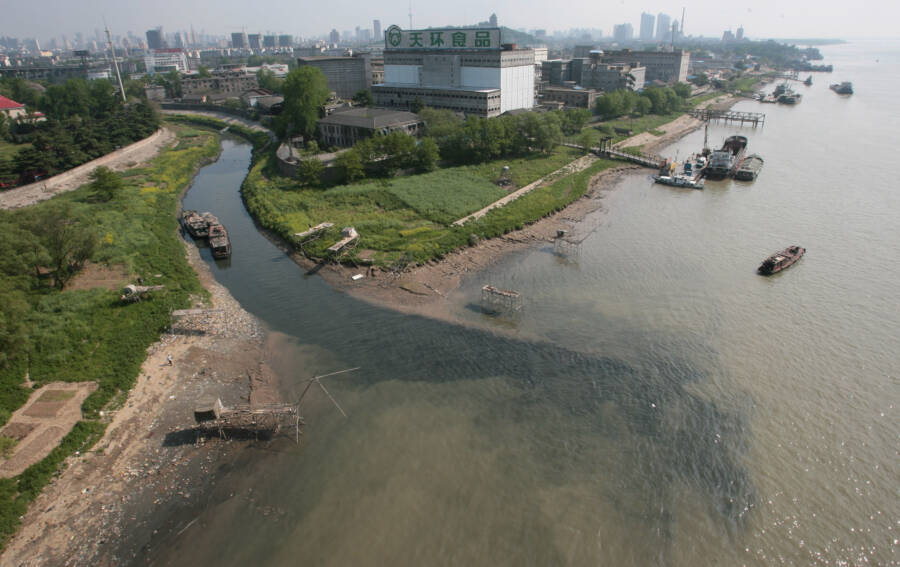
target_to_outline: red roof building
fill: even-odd
[[[3,112],[12,119],[15,119],[26,114],[25,106],[22,104],[0,95],[0,112]]]

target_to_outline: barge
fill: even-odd
[[[764,162],[763,158],[756,154],[751,155],[746,157],[736,171],[734,176],[736,180],[752,181],[756,179],[762,169]]]
[[[209,225],[207,219],[196,211],[194,210],[185,210],[182,214],[182,223],[186,231],[194,238],[206,238],[208,235],[208,229]]]
[[[654,181],[657,183],[669,186],[694,189],[703,189],[704,183],[703,179],[700,177],[693,177],[686,175],[679,175],[662,175],[654,176]]]
[[[806,249],[799,246],[791,246],[783,250],[776,253],[764,260],[757,270],[760,275],[771,275],[781,271],[791,266],[805,254]]]

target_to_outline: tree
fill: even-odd
[[[582,147],[587,155],[597,144],[599,136],[596,130],[589,128],[582,131],[578,138],[578,145]]]
[[[270,90],[278,93],[282,92],[284,80],[276,77],[274,73],[270,69],[261,68],[257,73],[258,84],[262,88]]]
[[[373,106],[374,102],[373,97],[371,93],[368,89],[362,89],[352,96],[352,100],[355,105],[360,106],[368,107]]]
[[[76,214],[70,202],[43,209],[35,218],[30,230],[40,238],[49,258],[50,266],[53,270],[55,287],[61,290],[82,267],[95,251],[99,239],[92,224],[85,216]]]
[[[352,183],[365,177],[365,172],[362,160],[359,151],[352,147],[351,149],[339,154],[336,159],[336,166],[342,171],[345,183]]]
[[[321,180],[320,178],[321,174],[324,169],[322,162],[314,157],[312,157],[301,161],[298,174],[302,182],[311,186],[318,186]]]
[[[694,84],[698,86],[705,86],[710,82],[707,74],[701,72],[696,74],[691,81]]]
[[[99,166],[90,173],[89,177],[91,180],[90,186],[93,199],[99,202],[107,202],[115,198],[122,190],[123,184],[119,176],[105,166]]]
[[[416,152],[417,169],[422,172],[433,171],[436,167],[440,156],[438,147],[435,141],[431,137],[426,137],[421,140]]]
[[[330,93],[325,76],[320,69],[309,66],[303,66],[288,73],[283,87],[284,101],[283,110],[279,118],[283,125],[282,130],[284,137],[291,137],[297,135],[302,135],[306,141],[311,140],[315,133],[321,110],[328,99]]]
[[[686,83],[682,83],[678,82],[673,88],[674,91],[680,98],[685,99],[690,98],[692,91],[691,86]]]
[[[423,101],[417,95],[413,101],[409,103],[409,108],[411,112],[417,113],[423,109],[425,105]]]
[[[200,78],[210,78],[212,75],[209,68],[207,66],[201,65],[200,65],[198,69],[197,77]]]

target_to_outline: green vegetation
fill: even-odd
[[[672,87],[648,87],[641,93],[626,90],[614,91],[598,97],[595,106],[596,114],[608,119],[630,114],[647,115],[647,114],[664,115],[683,110],[691,93],[691,87],[685,83],[679,83]]]
[[[37,386],[53,381],[97,381],[100,387],[83,402],[85,421],[79,422],[52,453],[17,477],[0,481],[0,542],[5,542],[17,527],[19,517],[69,454],[89,448],[102,436],[105,425],[97,421],[100,410],[134,385],[148,348],[169,325],[171,309],[189,306],[190,296],[205,293],[184,257],[184,248],[178,237],[175,213],[180,192],[190,183],[197,166],[217,155],[217,138],[209,132],[177,126],[178,142],[177,148],[164,151],[146,167],[117,175],[121,185],[112,201],[97,200],[90,185],[23,209],[0,212],[0,420],[0,425],[27,400],[30,390],[21,387],[27,369]],[[86,261],[99,265],[122,266],[129,274],[166,287],[143,302],[121,304],[118,290],[84,289],[59,291]],[[68,241],[75,241],[81,244],[73,250]]]
[[[393,267],[432,259],[469,244],[470,234],[476,234],[478,238],[488,238],[509,232],[561,208],[584,193],[588,182],[577,175],[570,176],[539,189],[503,208],[516,207],[514,215],[493,211],[478,221],[462,227],[451,227],[452,222],[482,208],[507,193],[495,184],[504,165],[509,165],[513,184],[523,186],[560,168],[580,155],[578,150],[559,147],[548,154],[534,153],[526,157],[467,166],[457,166],[415,176],[369,181],[322,190],[300,187],[296,181],[275,175],[266,178],[270,156],[262,156],[244,182],[243,194],[249,210],[266,227],[292,242],[294,234],[321,222],[331,222],[335,224],[322,238],[302,245],[303,250],[312,257],[327,257],[326,248],[339,238],[340,228],[353,225],[360,233],[360,244],[356,250],[374,249],[376,264]],[[614,163],[602,161],[590,171],[598,171]],[[568,180],[582,179],[573,185]]]
[[[303,136],[305,141],[313,140],[321,111],[330,94],[325,76],[320,69],[309,66],[304,66],[289,72],[281,88],[284,95],[284,109],[275,121],[276,129],[281,139],[286,139],[298,135]]]
[[[7,459],[12,456],[15,447],[19,442],[15,439],[10,437],[0,436],[0,458]]]

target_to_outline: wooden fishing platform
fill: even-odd
[[[515,312],[521,310],[522,304],[521,296],[519,292],[510,290],[504,290],[490,285],[486,285],[482,287],[481,305],[483,310],[487,312],[497,313],[506,312]]]
[[[304,241],[316,236],[320,235],[321,233],[334,226],[334,224],[329,222],[324,222],[312,227],[305,231],[294,234],[294,237],[301,241]]]
[[[328,248],[328,252],[333,254],[341,251],[359,238],[359,234],[354,227],[345,227],[342,231],[342,239]]]

